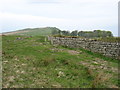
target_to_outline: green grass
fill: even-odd
[[[12,36],[3,36],[2,43],[4,44],[2,45],[3,51],[2,53],[3,57],[2,59],[3,63],[3,87],[6,88],[113,88],[118,87],[118,73],[117,75],[118,62],[117,60],[102,56],[103,55],[95,54],[93,53],[83,49],[73,49],[65,47],[59,46],[54,46],[49,43],[49,41],[45,41],[45,37],[43,36],[36,36],[30,37],[14,35],[10,35]],[[76,51],[81,53],[78,54],[74,54],[68,53],[71,51]],[[106,64],[104,66],[108,69],[100,69],[100,66],[102,66],[102,64]],[[20,37],[20,39],[16,38]]]

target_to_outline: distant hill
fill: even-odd
[[[88,38],[93,38],[108,37],[113,37],[113,35],[111,31],[101,30],[88,31],[84,31],[76,30],[72,31],[72,32],[64,30],[61,30],[55,27],[45,27],[43,28],[28,28],[24,29],[11,32],[3,33],[5,35],[24,35],[37,36],[41,36],[52,35],[67,36],[76,36]]]
[[[43,36],[47,35],[51,35],[52,33],[52,32],[61,30],[55,27],[45,27],[43,28],[29,28],[21,30],[19,30],[11,32],[3,33],[5,35],[14,35],[12,34],[19,35],[33,35],[31,36],[38,35]]]

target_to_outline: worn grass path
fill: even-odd
[[[108,58],[97,55],[91,54],[92,53],[82,49],[72,49],[59,46],[55,46],[51,45],[48,41],[44,42],[44,37],[40,36],[26,37],[28,36],[16,36],[13,35],[9,36],[3,36],[3,45],[3,49],[2,53],[3,57],[2,56],[3,66],[3,88],[118,88],[118,61],[113,59]]]

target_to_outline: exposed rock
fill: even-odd
[[[65,76],[64,72],[60,71],[58,73],[58,77]]]
[[[53,84],[52,87],[56,88],[60,88],[62,86],[60,84],[56,83],[57,84]]]

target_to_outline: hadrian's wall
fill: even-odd
[[[113,57],[117,59],[120,59],[120,52],[119,54],[120,48],[120,43],[115,42],[117,43],[105,42],[101,41],[97,41],[93,39],[80,38],[76,38],[64,37],[48,37],[48,38],[51,42],[52,44],[66,46],[73,48],[83,48],[93,52],[97,52],[103,54],[103,55]]]

